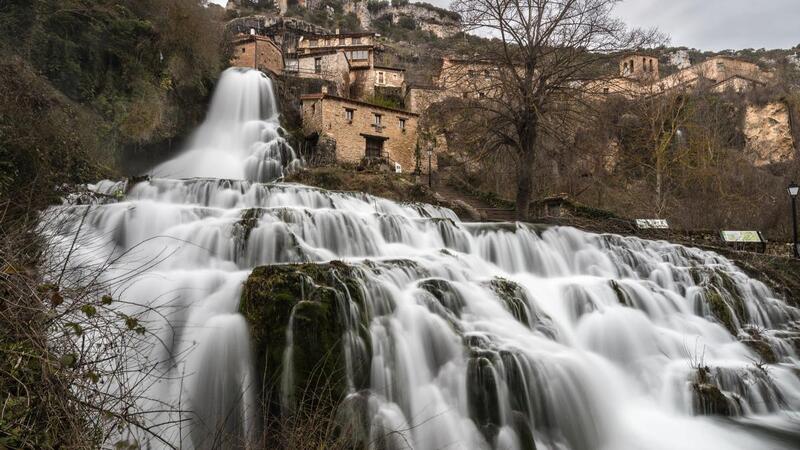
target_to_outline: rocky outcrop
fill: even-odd
[[[784,103],[774,102],[763,106],[749,105],[746,110],[744,132],[746,140],[746,152],[749,158],[755,166],[761,166],[795,160],[795,151],[788,109]]]
[[[429,32],[440,38],[446,38],[458,34],[461,30],[459,14],[425,3],[410,3],[406,1],[382,2],[369,2],[365,0],[345,0],[342,7],[346,13],[352,13],[357,16],[363,28],[371,30],[373,21],[388,16],[393,24],[397,25],[402,21],[410,19],[418,29]]]
[[[239,309],[247,321],[256,362],[257,378],[262,381],[261,398],[267,410],[276,415],[287,408],[302,407],[323,407],[339,404],[348,390],[348,381],[358,388],[368,382],[369,355],[351,355],[347,362],[342,339],[352,330],[368,345],[369,335],[365,325],[352,322],[350,302],[355,302],[362,311],[364,300],[356,268],[336,261],[323,264],[301,264],[265,266],[256,268],[245,283]],[[348,373],[354,378],[348,380]]]

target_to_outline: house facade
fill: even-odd
[[[353,163],[357,164],[366,159],[386,160],[392,163],[398,163],[403,172],[413,171],[416,165],[415,149],[417,141],[417,128],[419,115],[408,111],[379,106],[357,100],[321,93],[301,96],[303,123],[304,131],[308,134],[316,133],[329,138],[335,142],[335,158],[337,162]]]
[[[267,72],[274,74],[279,74],[283,73],[284,67],[283,53],[273,40],[267,37],[257,35],[243,34],[236,35],[232,41],[233,49],[233,54],[230,62],[231,66],[252,68]]]

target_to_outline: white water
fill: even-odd
[[[362,194],[336,193],[294,184],[258,183],[295,164],[268,149],[285,145],[278,136],[277,113],[268,80],[256,72],[225,72],[205,124],[198,132],[193,149],[156,169],[162,177],[136,184],[101,182],[93,189],[110,194],[127,190],[123,200],[87,206],[68,204],[55,209],[61,220],[44,231],[51,239],[54,265],[67,253],[79,228],[81,233],[68,265],[78,273],[118,256],[101,277],[115,287],[114,297],[131,303],[117,306],[123,313],[140,317],[149,334],[133,349],[157,367],[142,378],[153,382],[139,407],[147,411],[181,408],[191,413],[154,412],[146,417],[149,424],[189,417],[191,424],[156,428],[169,442],[189,448],[216,447],[215,430],[246,439],[257,431],[257,404],[247,325],[237,311],[241,287],[251,268],[265,264],[342,259],[361,268],[359,281],[365,294],[372,352],[368,387],[351,394],[367,398],[371,443],[382,442],[387,448],[526,449],[525,436],[533,436],[537,448],[608,449],[712,449],[796,448],[800,431],[800,361],[789,341],[797,328],[800,312],[777,299],[769,289],[714,253],[669,244],[555,227],[539,231],[520,224],[461,224],[451,211],[424,205],[403,205]],[[730,311],[735,329],[758,326],[780,360],[762,371],[752,363],[760,358],[715,319],[705,293],[719,272],[728,276],[743,302],[740,314]],[[721,388],[736,416],[731,419],[697,414],[692,386],[701,365],[710,367],[709,383]],[[519,321],[487,284],[497,276],[521,285]],[[433,279],[447,288],[449,301],[438,299],[423,287]],[[721,289],[721,296],[733,306],[734,294]],[[291,370],[284,370],[284,385],[291,383]],[[242,218],[256,220],[251,230]]]

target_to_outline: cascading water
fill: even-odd
[[[258,385],[246,321],[238,312],[242,284],[256,265],[345,260],[365,301],[342,304],[349,321],[341,343],[348,360],[347,388],[351,397],[364,398],[369,430],[361,444],[371,448],[557,449],[796,448],[800,438],[800,361],[798,357],[800,310],[787,305],[763,285],[717,254],[662,242],[586,233],[566,227],[536,228],[520,224],[470,224],[460,222],[451,211],[427,205],[403,205],[364,194],[332,192],[294,184],[263,183],[294,164],[292,152],[280,138],[270,83],[258,72],[227,71],[222,78],[205,125],[197,132],[194,149],[155,169],[162,177],[134,184],[101,182],[93,190],[119,199],[87,205],[65,204],[55,209],[61,220],[43,231],[52,240],[53,265],[62,263],[55,256],[70,254],[69,266],[78,269],[111,259],[102,279],[117,282],[121,313],[139,316],[151,334],[131,350],[147,356],[155,367],[141,378],[151,380],[142,406],[150,424],[167,424],[188,415],[191,423],[181,427],[163,425],[155,430],[171,444],[199,448],[221,446],[220,435],[227,435],[225,447],[243,443],[256,431],[259,414],[254,386]],[[286,390],[292,382],[292,347],[279,352],[286,361],[280,385]],[[367,358],[367,376],[357,382],[355,358]],[[353,330],[359,322],[368,330],[366,337]],[[280,397],[287,408],[293,397],[286,392]]]

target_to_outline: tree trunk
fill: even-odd
[[[520,221],[527,221],[530,219],[529,215],[530,205],[532,194],[532,187],[535,153],[535,143],[536,139],[535,126],[534,122],[529,122],[525,128],[524,132],[520,133],[519,166],[517,172],[516,218]]]

